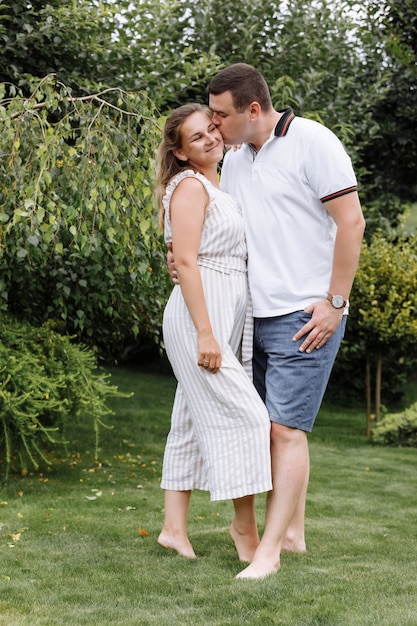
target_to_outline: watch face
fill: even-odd
[[[335,308],[342,308],[344,305],[344,300],[342,296],[337,295],[332,297],[332,304],[334,307]]]

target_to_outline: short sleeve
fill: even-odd
[[[342,143],[332,131],[322,125],[316,134],[313,141],[310,145],[308,156],[305,161],[308,180],[312,188],[321,201],[356,189],[357,181],[350,158]]]
[[[162,199],[162,203],[164,208],[165,217],[164,218],[164,237],[166,243],[170,243],[172,240],[170,212],[170,205],[173,194],[179,183],[186,178],[195,178],[201,182],[208,194],[210,201],[209,205],[210,205],[211,201],[214,197],[214,189],[208,180],[202,174],[194,172],[193,170],[183,170],[173,177],[166,187],[166,191]],[[208,211],[210,210],[210,206],[209,206]]]
[[[192,170],[184,170],[179,173],[174,177],[170,181],[167,186],[165,194],[163,197],[162,201],[165,212],[165,219],[170,221],[170,205],[173,194],[179,183],[186,178],[190,177],[198,179],[202,183],[208,194],[210,199],[212,199],[212,192],[211,187],[208,180],[201,174],[197,173]]]

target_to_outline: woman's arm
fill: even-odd
[[[214,337],[206,305],[200,272],[197,262],[197,258],[208,199],[208,195],[201,182],[194,178],[189,177],[180,182],[172,196],[170,206],[170,212],[172,231],[172,245],[175,256],[175,265],[179,278],[179,282],[185,302],[189,311],[197,332],[198,365],[215,372],[221,367],[221,350]]]

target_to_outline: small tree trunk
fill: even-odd
[[[366,361],[366,433],[367,437],[371,437],[371,367],[369,357],[367,354]]]
[[[378,351],[376,369],[375,392],[375,419],[377,423],[380,422],[381,416],[381,392],[382,370],[382,353]]]

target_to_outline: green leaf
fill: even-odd
[[[32,235],[28,237],[28,241],[31,245],[38,246],[40,241],[39,237],[36,235]]]
[[[17,252],[16,255],[18,258],[24,258],[28,255],[28,251],[25,249],[20,248]]]

